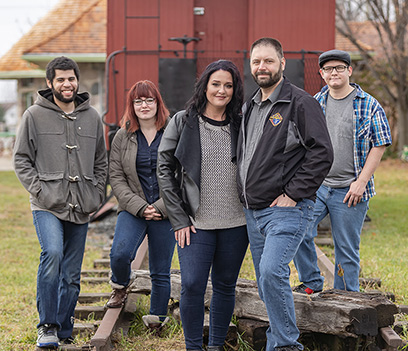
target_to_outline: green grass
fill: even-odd
[[[27,193],[19,183],[13,172],[0,172],[0,223],[0,341],[0,351],[35,350],[36,330],[35,326],[38,322],[35,299],[36,291],[36,276],[40,253],[40,249],[33,224]],[[376,182],[377,196],[370,201],[369,215],[372,220],[364,229],[361,240],[361,263],[363,276],[369,278],[381,278],[382,282],[381,290],[394,293],[398,304],[408,304],[408,221],[407,217],[408,201],[408,164],[390,160],[382,163],[376,174]],[[159,339],[150,335],[144,330],[137,331],[136,323],[128,338],[118,335],[120,350],[184,350],[182,335],[175,322],[171,326],[170,336]],[[83,265],[83,269],[91,269],[95,258],[101,258],[101,244],[87,243]],[[254,280],[254,271],[249,250],[241,271],[240,277]],[[109,291],[109,286],[97,287],[83,284],[81,290],[87,292],[100,290]],[[294,268],[290,281],[295,284],[297,277]],[[173,267],[178,268],[177,254],[174,256]]]
[[[389,160],[383,163],[376,173],[375,181],[377,194],[370,202],[369,216],[373,219],[364,230],[361,239],[361,266],[364,277],[376,277],[381,278],[382,282],[381,290],[394,293],[398,304],[408,304],[408,198],[408,164],[402,164],[398,161]]]
[[[0,307],[0,337],[1,343],[0,350],[25,350],[24,345],[34,342],[35,332],[35,326],[37,322],[35,297],[36,293],[36,272],[38,264],[39,246],[33,226],[28,200],[28,196],[17,180],[13,172],[1,172],[0,187],[1,198],[0,205],[0,219],[1,223],[0,236]]]

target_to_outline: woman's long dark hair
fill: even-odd
[[[233,82],[233,95],[231,101],[227,104],[225,112],[226,114],[226,118],[230,120],[232,125],[236,128],[238,128],[241,120],[241,110],[244,96],[242,80],[238,69],[233,62],[226,60],[219,60],[209,64],[196,82],[193,95],[186,105],[186,117],[194,115],[195,114],[204,115],[207,103],[206,92],[207,87],[210,76],[215,72],[221,70],[229,72],[231,74]]]

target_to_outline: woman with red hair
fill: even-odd
[[[169,113],[157,88],[151,81],[145,80],[137,82],[133,85],[127,95],[126,109],[121,124],[121,128],[114,137],[111,148],[110,157],[110,182],[114,194],[118,201],[118,217],[110,257],[112,275],[110,281],[113,291],[106,307],[117,308],[123,305],[127,296],[127,290],[134,278],[134,274],[131,270],[131,264],[139,247],[146,235],[148,239],[150,276],[152,282],[150,315],[143,317],[145,324],[152,329],[160,328],[166,319],[168,302],[170,295],[170,268],[175,244],[175,240],[159,190],[156,174],[157,153]]]

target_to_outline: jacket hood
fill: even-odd
[[[37,95],[37,99],[34,104],[57,111],[61,111],[60,107],[54,102],[54,98],[51,89],[47,88],[49,89],[39,90]],[[90,107],[90,97],[88,92],[84,92],[82,93],[78,93],[75,99],[75,108],[74,112],[84,111]]]

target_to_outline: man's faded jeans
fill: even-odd
[[[42,211],[33,211],[33,220],[41,248],[40,262],[37,277],[37,307],[39,314],[40,321],[38,326],[45,324],[53,324],[59,327],[58,338],[67,338],[71,336],[73,328],[74,316],[74,312],[80,290],[80,275],[88,227],[88,223],[82,224],[77,224],[59,219],[50,212]]]
[[[269,207],[258,210],[245,209],[250,246],[256,274],[259,294],[266,306],[270,325],[267,331],[267,346],[266,351],[272,351],[279,347],[294,346],[303,351],[303,346],[297,342],[299,332],[296,323],[293,295],[290,284],[290,270],[289,265],[296,253],[300,243],[312,223],[314,202],[310,200],[304,200],[297,203],[296,207]]]
[[[313,239],[317,236],[317,229],[318,225],[328,213],[330,216],[331,228],[335,251],[335,262],[334,289],[353,291],[359,291],[359,282],[360,260],[359,250],[360,242],[360,236],[364,221],[368,208],[368,201],[358,203],[356,206],[348,207],[347,203],[342,202],[350,187],[340,188],[333,188],[321,185],[317,193],[317,197],[314,212],[314,225],[306,235],[304,240],[300,246],[294,261],[299,274],[299,280],[308,287],[314,290],[322,290],[323,286],[323,278],[320,274],[319,268],[317,264],[317,257]],[[344,274],[339,276],[338,273],[339,267],[343,268]]]

